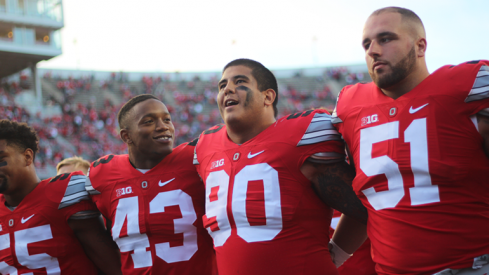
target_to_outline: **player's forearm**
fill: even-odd
[[[345,215],[342,215],[334,233],[332,240],[342,249],[347,253],[351,254],[363,244],[367,238],[366,225],[365,225],[357,220],[349,217]]]
[[[111,239],[100,218],[92,218],[83,220],[69,219],[68,223],[71,228],[82,245],[85,252],[90,259],[104,274],[117,275],[122,274],[121,267],[120,252],[115,242]]]
[[[320,164],[307,161],[301,169],[305,176],[310,179],[319,197],[327,204],[331,207],[365,224],[367,223],[368,214],[366,209],[356,195],[351,185],[355,175],[354,168],[343,161],[333,164]]]

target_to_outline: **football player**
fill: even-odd
[[[301,112],[276,120],[277,110],[277,82],[273,74],[259,62],[247,59],[237,59],[226,65],[219,83],[218,107],[225,124],[216,126],[204,132],[199,138],[194,159],[206,188],[206,210],[203,224],[214,239],[219,275],[242,274],[258,275],[263,274],[338,274],[328,252],[329,230],[333,207],[350,216],[352,220],[359,220],[356,225],[363,228],[367,218],[365,210],[351,188],[353,172],[345,161],[344,146],[338,133],[331,124],[330,115],[323,110]],[[323,204],[322,199],[329,205]]]
[[[430,74],[427,68],[425,58],[427,43],[424,27],[419,17],[413,11],[396,7],[388,7],[375,11],[366,22],[363,33],[362,43],[372,83],[347,86],[340,92],[332,120],[346,142],[353,155],[356,171],[353,188],[369,211],[368,232],[372,245],[372,255],[378,274],[483,274],[488,272],[489,248],[489,157],[489,116],[489,61],[483,60],[467,62],[456,66],[445,66]]]
[[[89,162],[81,157],[75,156],[73,157],[67,158],[58,163],[56,167],[57,171],[57,174],[71,173],[76,171],[80,171],[85,175],[87,174],[90,167],[90,162]]]
[[[38,147],[38,138],[36,132],[24,123],[19,123],[0,119],[0,274],[97,274],[97,270],[92,261],[106,274],[120,274],[120,260],[116,246],[107,233],[96,207],[90,200],[84,186],[86,178],[82,173],[62,174],[50,179],[40,181],[34,167],[34,160]]]
[[[128,154],[120,155],[108,155],[92,163],[89,172],[89,181],[86,187],[98,208],[107,220],[108,228],[111,228],[112,236],[120,248],[123,274],[160,274],[191,275],[196,274],[209,275],[215,272],[215,253],[212,247],[212,240],[202,225],[202,217],[204,213],[204,186],[192,163],[195,143],[183,144],[173,149],[175,130],[167,107],[153,95],[146,94],[133,97],[120,110],[118,116],[121,138],[128,146]]]

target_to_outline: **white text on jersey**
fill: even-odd
[[[212,169],[220,167],[224,165],[224,159],[219,159],[221,160],[213,161],[211,164],[211,168],[209,169]]]
[[[378,116],[379,115],[375,114],[374,115],[363,117],[361,121],[361,126],[363,126],[373,123],[380,121],[378,120]]]
[[[129,186],[129,187],[117,189],[116,192],[117,197],[121,197],[120,196],[133,193],[132,191],[132,187]]]

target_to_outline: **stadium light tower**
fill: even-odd
[[[37,70],[36,64],[40,61],[49,59],[61,54],[61,40],[59,31],[64,25],[63,21],[62,0],[0,0],[0,78],[5,77],[18,72],[26,68],[31,68],[33,83],[39,105],[42,99],[40,80]]]

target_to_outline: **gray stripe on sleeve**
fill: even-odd
[[[326,141],[335,140],[341,140],[341,137],[334,126],[332,125],[331,120],[331,116],[327,114],[321,114],[317,113],[314,117],[304,135],[297,145],[298,146],[313,144]]]
[[[64,195],[61,201],[58,210],[78,203],[83,200],[90,200],[88,193],[85,189],[85,182],[87,178],[86,176],[77,175],[71,177],[67,187]]]
[[[91,195],[95,195],[102,194],[92,186],[91,182],[89,177],[86,178],[85,186],[85,190]]]
[[[465,100],[465,102],[470,102],[484,99],[489,98],[489,66],[483,65],[480,69],[477,75],[476,79],[472,88],[469,94]]]

